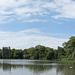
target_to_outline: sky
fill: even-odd
[[[43,46],[50,47],[56,49],[57,49],[58,46],[61,46],[62,48],[62,43],[67,42],[71,36],[75,36],[75,0],[0,0],[0,48],[5,47],[11,46],[9,47],[13,48],[20,49],[30,48],[28,47],[33,47],[40,44],[41,45],[45,45]]]

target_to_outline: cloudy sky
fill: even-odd
[[[62,43],[66,41],[68,41],[68,40],[71,36],[75,36],[75,0],[0,0],[0,48],[7,46],[10,46],[12,48],[22,48],[22,49],[31,47],[39,44],[53,48],[55,48],[55,50],[58,46],[62,46]]]

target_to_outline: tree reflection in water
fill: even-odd
[[[3,71],[10,71],[10,73],[12,69],[16,70],[17,69],[27,69],[34,72],[35,75],[40,75],[40,73],[52,71],[53,69],[57,72],[56,73],[55,75],[74,75],[75,73],[75,63],[73,62],[45,62],[41,61],[43,62],[37,61],[31,61],[29,62],[33,64],[21,64],[23,62],[20,62],[20,64],[13,64],[14,63],[11,64],[12,61],[8,61],[4,60],[6,61],[0,62],[0,69],[3,69]],[[17,61],[17,60],[16,59],[16,61]],[[24,60],[24,62],[25,62],[25,61]],[[70,68],[71,67],[73,68]]]

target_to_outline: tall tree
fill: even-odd
[[[70,38],[67,42],[63,43],[64,49],[66,51],[66,55],[69,59],[70,58],[74,55],[75,51],[74,52],[75,48],[75,36],[74,36],[70,37]]]
[[[5,59],[9,59],[11,55],[11,51],[10,47],[4,47],[2,48],[3,52],[3,58]]]

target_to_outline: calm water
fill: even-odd
[[[44,60],[0,60],[0,75],[75,75],[75,62],[59,62]]]

